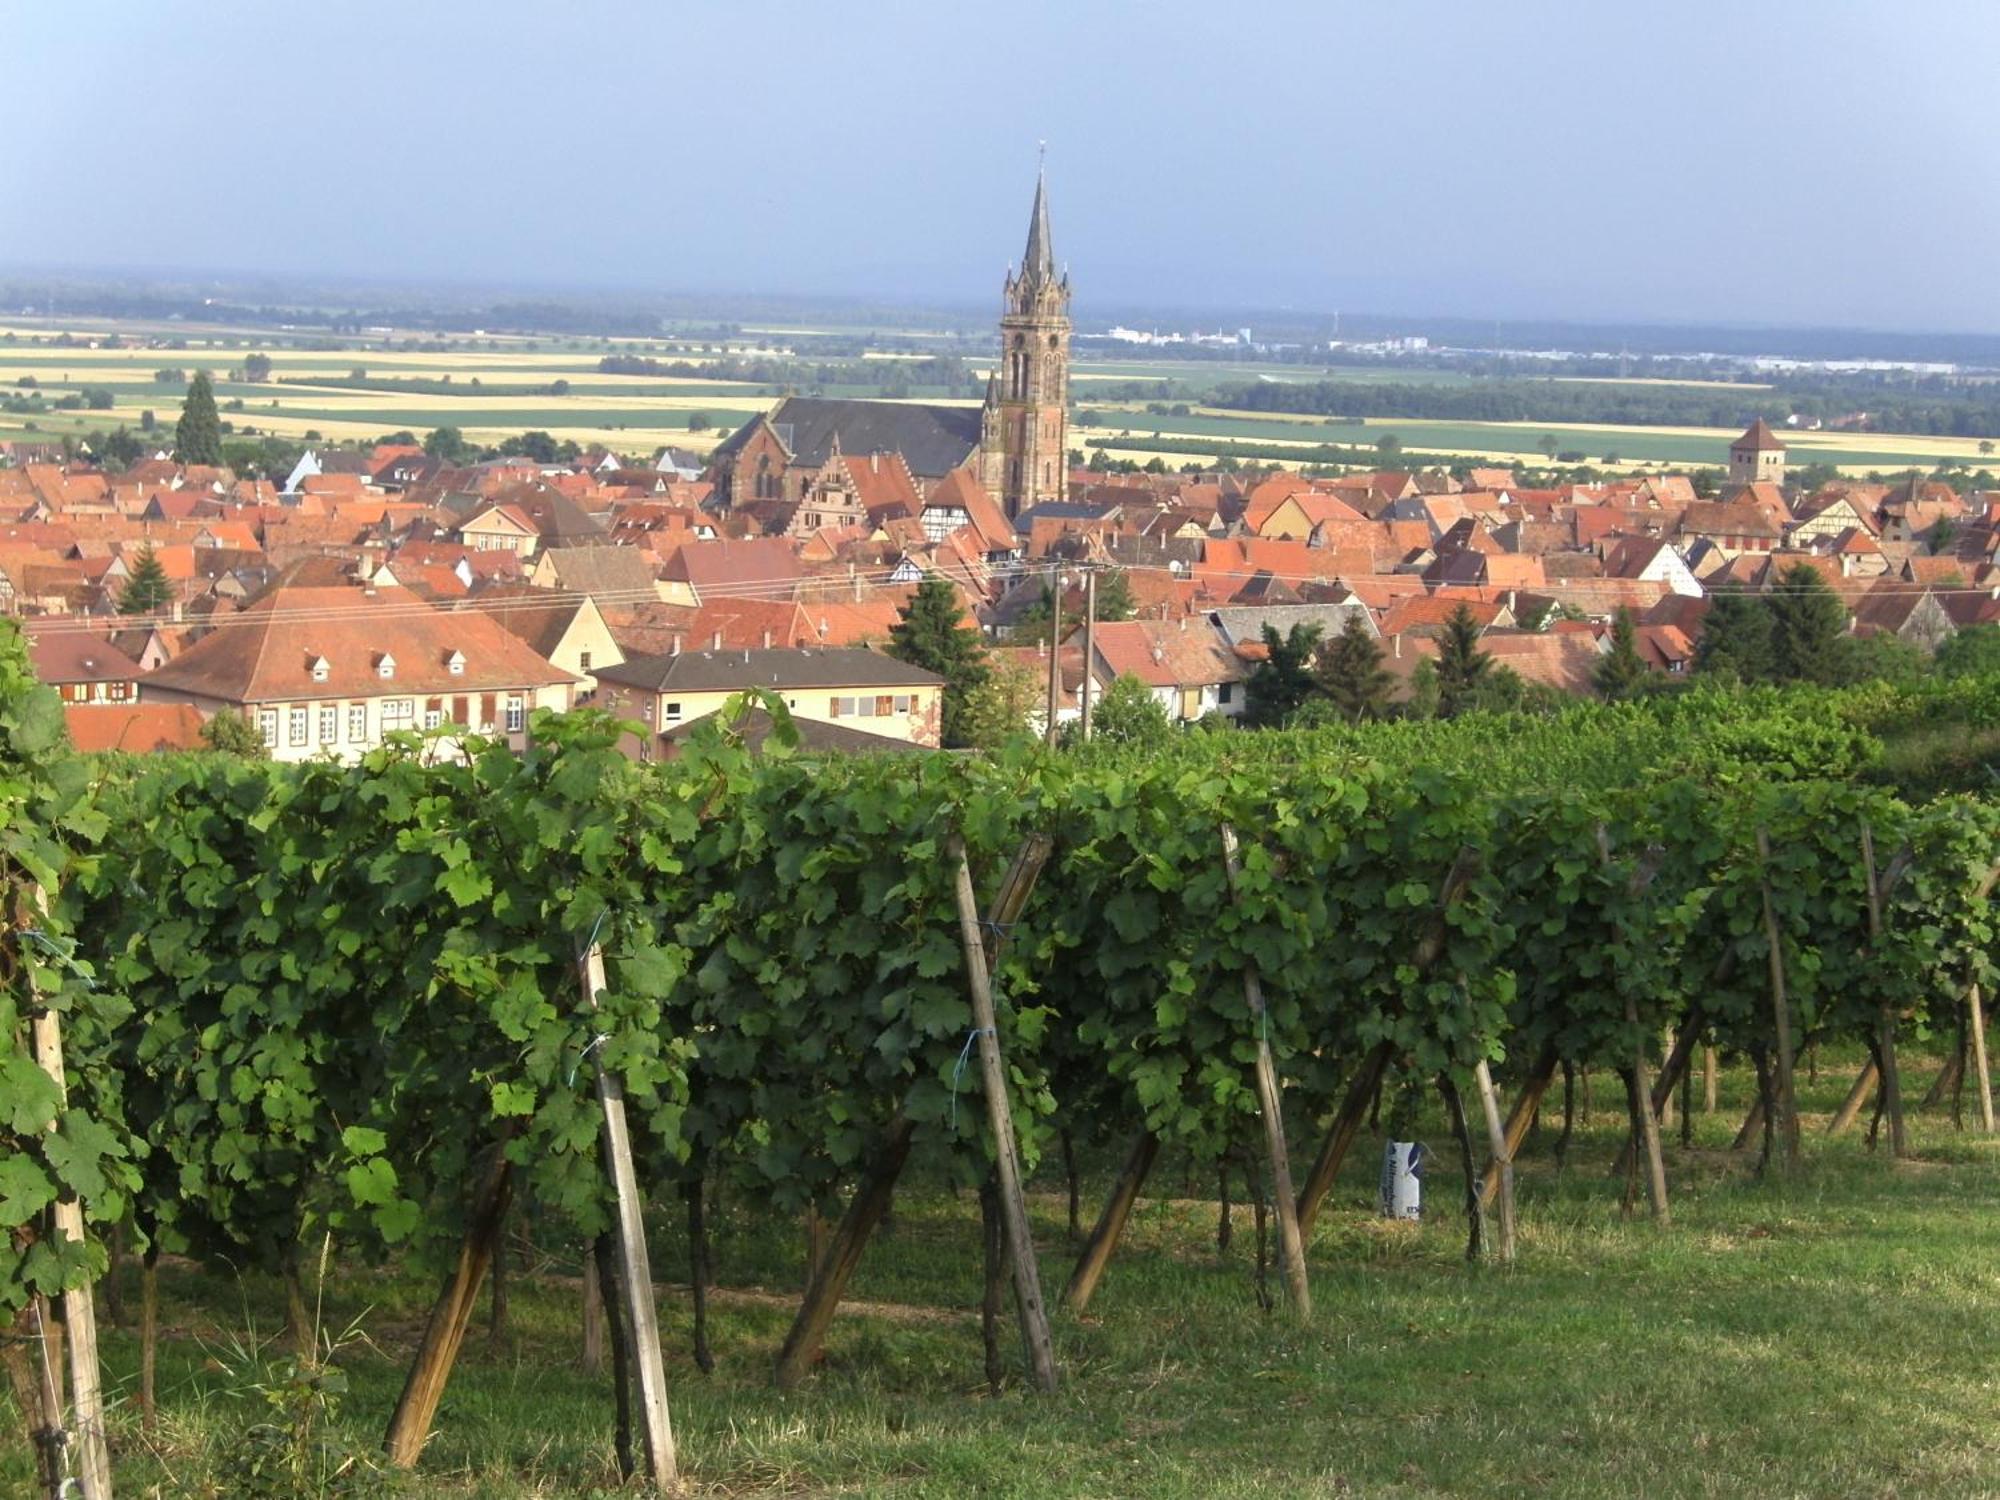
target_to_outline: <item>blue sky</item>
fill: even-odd
[[[0,3],[9,103],[0,170],[0,264],[82,268],[133,265],[697,291],[988,299],[1021,243],[1039,140],[1046,138],[1057,251],[1073,268],[1080,308],[1139,303],[1482,316],[1816,324],[2000,332],[2000,148],[1990,96],[2000,5],[1940,0],[1677,0],[1642,7],[1601,0],[1087,4],[618,3],[490,0]]]

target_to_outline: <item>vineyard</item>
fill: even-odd
[[[0,1344],[35,1466],[47,1494],[74,1473],[93,1500],[158,1419],[158,1280],[163,1264],[266,1278],[281,1288],[303,1385],[337,1364],[312,1331],[325,1267],[425,1277],[436,1288],[382,1426],[382,1465],[423,1474],[478,1293],[521,1234],[579,1270],[587,1341],[606,1335],[616,1401],[600,1418],[623,1470],[663,1485],[710,1472],[698,1444],[675,1445],[669,1411],[717,1362],[712,1222],[725,1201],[797,1237],[806,1271],[784,1312],[769,1396],[808,1411],[835,1313],[880,1235],[939,1195],[977,1205],[979,1230],[956,1251],[975,1268],[986,1382],[1035,1402],[1094,1378],[1078,1344],[1170,1171],[1236,1183],[1255,1216],[1257,1257],[1243,1315],[1267,1313],[1273,1363],[1312,1322],[1337,1320],[1359,1211],[1334,1190],[1366,1134],[1437,1122],[1468,1259],[1531,1271],[1535,1201],[1516,1192],[1516,1159],[1542,1114],[1571,1138],[1580,1087],[1616,1095],[1615,1172],[1578,1190],[1673,1232],[1676,1190],[1664,1125],[1719,1063],[1753,1074],[1740,1140],[1776,1186],[1812,1168],[1797,1073],[1825,1048],[1863,1069],[1837,1124],[1912,1154],[1907,1059],[1943,1052],[1940,1101],[1968,1090],[1990,1129],[1982,995],[1991,993],[2000,803],[1945,786],[1908,800],[1878,777],[1886,734],[1938,720],[2000,727],[2000,685],[1749,695],[1582,709],[1552,718],[1186,736],[1163,754],[1104,750],[829,760],[743,748],[718,732],[668,767],[626,761],[614,723],[589,714],[538,718],[531,751],[412,738],[351,767],[195,757],[91,761],[62,752],[60,712],[10,648],[0,658],[0,836],[7,888],[0,1177]],[[115,1250],[141,1286],[137,1370],[98,1374],[89,1322]],[[1027,1182],[1064,1182],[1079,1250],[1059,1266],[1037,1245]],[[682,1247],[685,1290],[654,1294],[648,1241]],[[660,1313],[691,1350],[666,1385]],[[131,1390],[132,1422],[104,1416],[104,1385]],[[359,1486],[376,1460],[346,1455],[337,1483]],[[228,1460],[263,1475],[268,1452],[248,1442]]]

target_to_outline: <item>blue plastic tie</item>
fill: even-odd
[[[957,1100],[964,1072],[968,1062],[970,1052],[979,1036],[995,1034],[992,1028],[974,1028],[969,1031],[954,1068],[951,1087],[951,1125],[955,1134],[956,1127]]]

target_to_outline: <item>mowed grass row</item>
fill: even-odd
[[[1389,1224],[1371,1213],[1379,1138],[1359,1141],[1310,1247],[1316,1316],[1304,1327],[1257,1304],[1251,1212],[1236,1181],[1232,1245],[1218,1252],[1214,1173],[1165,1154],[1089,1313],[1055,1313],[1063,1386],[1052,1399],[1025,1391],[1011,1313],[1001,1328],[1010,1376],[997,1398],[985,1390],[978,1325],[979,1233],[975,1195],[946,1193],[918,1163],[887,1231],[868,1251],[817,1374],[795,1394],[776,1393],[769,1374],[803,1278],[800,1226],[725,1190],[714,1207],[713,1375],[693,1369],[679,1212],[662,1214],[652,1233],[677,1436],[697,1493],[1187,1497],[1215,1495],[1973,1495],[2000,1490],[1992,1345],[2000,1326],[2000,1278],[1990,1228],[2000,1207],[2000,1148],[1929,1114],[1914,1122],[1918,1161],[1900,1166],[1818,1128],[1850,1082],[1852,1061],[1801,1081],[1809,1167],[1796,1182],[1757,1181],[1754,1156],[1727,1151],[1751,1086],[1746,1068],[1726,1071],[1721,1110],[1696,1116],[1693,1148],[1668,1131],[1675,1227],[1624,1217],[1606,1169],[1621,1137],[1614,1077],[1592,1079],[1595,1108],[1559,1174],[1549,1157],[1560,1099],[1522,1157],[1520,1262],[1468,1268],[1455,1152],[1434,1113],[1417,1133],[1434,1148],[1422,1225]],[[492,1335],[481,1308],[418,1478],[403,1494],[518,1499],[599,1494],[613,1484],[609,1379],[581,1372],[575,1249],[547,1243],[511,1279],[511,1323]],[[265,1278],[200,1273],[177,1263],[163,1276],[162,1425],[144,1438],[129,1405],[137,1354],[127,1332],[106,1336],[123,1493],[200,1494],[263,1406],[239,1350],[278,1329],[279,1293]],[[436,1283],[337,1254],[324,1291],[324,1325],[365,1330],[338,1358],[353,1382],[337,1430],[371,1447],[388,1415]],[[1054,1301],[1071,1264],[1060,1176],[1044,1167],[1030,1198],[1045,1290]],[[1105,1142],[1086,1174],[1085,1222],[1106,1185],[1118,1144]],[[25,1493],[26,1453],[16,1439],[0,1459],[0,1490]],[[1918,1098],[1936,1061],[1911,1059],[1909,1095]]]

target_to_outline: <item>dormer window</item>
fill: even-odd
[[[392,679],[395,674],[395,661],[392,655],[385,652],[377,656],[376,667],[378,677],[385,680]]]
[[[309,664],[311,680],[317,683],[323,683],[329,680],[330,672],[330,664],[326,658],[315,654],[309,657]]]
[[[453,649],[445,659],[445,665],[450,675],[459,676],[463,675],[465,666],[465,658],[461,652]]]

